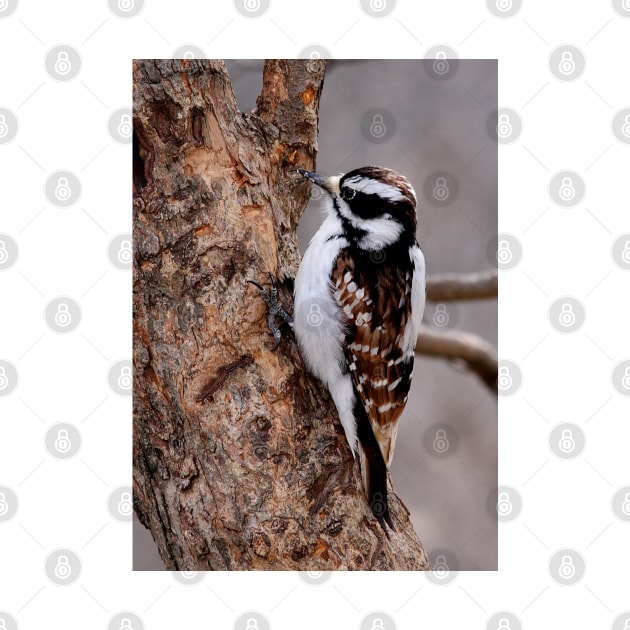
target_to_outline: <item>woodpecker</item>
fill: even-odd
[[[324,192],[325,218],[306,250],[295,280],[293,327],[301,353],[308,367],[329,389],[353,456],[359,458],[363,487],[372,512],[385,531],[385,523],[394,530],[387,499],[387,473],[393,457],[399,419],[407,402],[414,363],[414,350],[425,305],[425,260],[416,238],[416,194],[406,178],[392,170],[377,166],[365,166],[339,176],[326,176],[300,169],[299,173]],[[271,295],[261,291],[270,308],[270,325],[275,334],[277,347],[280,336],[272,321],[275,314],[292,321],[278,304],[274,283]]]

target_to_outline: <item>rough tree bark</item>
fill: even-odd
[[[371,512],[361,490],[360,477],[325,389],[305,371],[292,334],[286,330],[281,348],[272,354],[264,302],[248,279],[267,284],[267,272],[279,279],[281,298],[291,312],[291,282],[300,260],[294,231],[308,199],[309,185],[295,173],[297,167],[313,168],[316,150],[318,109],[325,68],[325,61],[270,61],[265,64],[262,93],[252,114],[238,112],[228,73],[221,62],[193,60],[135,61],[133,68],[134,95],[134,508],[140,520],[150,530],[168,570],[278,569],[305,570],[368,569],[422,570],[430,567],[403,503],[391,492],[391,510],[396,529],[387,540]]]

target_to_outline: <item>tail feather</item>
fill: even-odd
[[[369,420],[360,398],[355,390],[354,414],[357,425],[357,433],[359,441],[359,454],[363,486],[368,502],[373,513],[386,532],[385,523],[395,531],[389,511],[387,492],[387,467]]]

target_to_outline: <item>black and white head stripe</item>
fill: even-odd
[[[413,188],[405,177],[389,169],[371,166],[357,169],[346,174],[341,178],[339,184],[341,188],[346,187],[366,195],[377,195],[382,199],[394,202],[401,201],[409,201],[415,209],[417,198]]]
[[[397,186],[358,175],[356,175],[348,179],[344,180],[344,186],[364,194],[369,195],[375,194],[381,198],[391,201],[402,201],[408,199]],[[412,188],[411,190],[415,200],[415,193]]]

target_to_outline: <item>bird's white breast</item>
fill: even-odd
[[[348,246],[347,239],[338,236],[342,233],[341,222],[337,216],[330,214],[313,237],[304,255],[295,280],[294,330],[304,358],[312,372],[328,385],[340,376],[342,372],[341,367],[345,362],[341,343],[344,336],[340,309],[334,301],[330,278],[333,265],[341,249]]]

